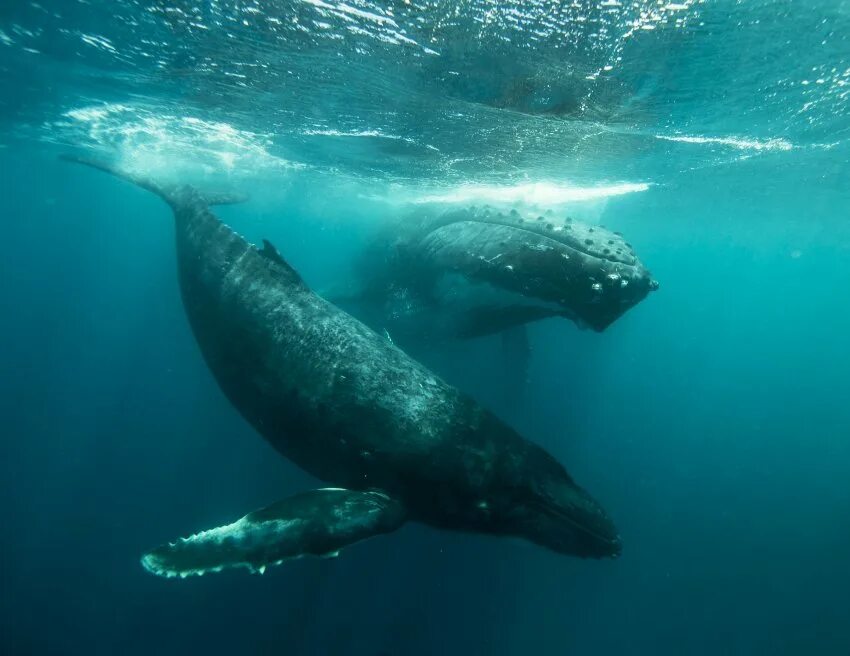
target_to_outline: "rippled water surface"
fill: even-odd
[[[684,170],[725,165],[751,157],[817,158],[820,151],[847,147],[850,85],[850,5],[842,1],[660,1],[402,2],[149,2],[120,0],[115,2],[7,3],[0,11],[0,47],[3,79],[15,92],[0,99],[7,135],[116,151],[135,166],[173,170],[177,165],[268,176],[304,167],[376,180],[454,184],[476,181],[568,180],[666,183]]]

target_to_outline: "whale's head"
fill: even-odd
[[[572,480],[562,465],[542,450],[532,457],[523,471],[504,491],[491,510],[491,517],[496,523],[500,532],[524,538],[559,553],[585,558],[617,558],[622,548],[620,536],[613,522],[598,502]]]
[[[501,212],[485,207],[448,212],[430,225],[416,245],[415,251],[420,259],[435,270],[459,277],[490,292],[478,294],[481,299],[492,298],[494,289],[502,293],[503,303],[513,317],[531,320],[548,316],[565,316],[581,326],[601,331],[658,287],[647,268],[638,259],[632,247],[620,234],[601,227],[542,215],[523,215],[516,211]]]

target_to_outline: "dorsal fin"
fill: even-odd
[[[266,239],[262,239],[263,248],[258,248],[257,252],[262,256],[278,265],[288,273],[292,277],[299,282],[303,284],[303,280],[300,275],[280,254],[274,245]]]
[[[277,263],[286,265],[286,263],[274,245],[266,239],[262,239],[263,247],[257,250],[261,255]]]

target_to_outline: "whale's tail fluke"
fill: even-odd
[[[405,510],[400,502],[377,490],[364,491],[330,488],[299,494],[253,512],[230,524],[210,529],[156,548],[143,556],[142,565],[151,573],[166,577],[184,577],[220,571],[226,568],[243,567],[262,574],[267,566],[279,564],[286,560],[308,556],[332,557],[343,547],[367,538],[396,530],[405,520]]]
[[[64,154],[59,157],[65,161],[82,164],[111,174],[137,185],[159,196],[174,208],[186,203],[189,197],[195,201],[199,200],[207,205],[219,205],[240,203],[247,200],[247,195],[224,192],[201,192],[185,185],[163,184],[148,177],[127,171],[109,162],[85,156]]]

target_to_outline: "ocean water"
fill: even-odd
[[[291,656],[710,654],[850,655],[850,212],[850,4],[845,0],[686,0],[466,1],[6,0],[0,7],[0,363],[0,653],[9,654],[285,654]],[[274,452],[226,400],[202,361],[177,291],[172,214],[161,200],[122,181],[57,159],[63,153],[94,156],[164,182],[245,192],[250,200],[215,212],[255,244],[267,237],[316,290],[346,279],[376,230],[403,224],[406,216],[481,203],[571,216],[624,232],[661,287],[600,334],[557,318],[530,325],[531,360],[520,398],[498,362],[495,336],[432,347],[421,356],[428,366],[555,455],[612,515],[623,537],[623,555],[617,560],[580,560],[517,540],[439,531],[415,524],[348,548],[335,560],[297,560],[257,576],[238,570],[179,581],[145,573],[138,560],[149,547],[234,518],[319,483]]]

